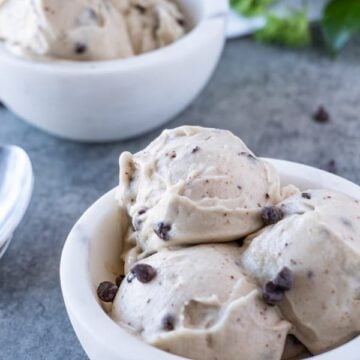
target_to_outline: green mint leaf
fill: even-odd
[[[235,10],[241,14],[248,17],[251,17],[259,15],[264,15],[267,11],[269,6],[275,2],[275,0],[231,0],[230,3],[234,10]]]
[[[322,27],[325,41],[330,50],[335,54],[341,50],[351,38],[356,33],[360,32],[360,0],[331,0],[325,8],[324,15],[322,22]]]
[[[276,43],[277,44],[289,47],[302,47],[308,45],[310,42],[311,36],[309,26],[309,22],[307,16],[307,11],[293,11],[288,17],[281,17],[271,14],[267,16],[267,23],[264,28],[256,32],[255,36],[257,40],[264,42]]]

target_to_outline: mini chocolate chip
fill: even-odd
[[[172,151],[167,155],[172,159],[176,158],[177,154],[176,155],[176,151]]]
[[[138,215],[142,215],[146,213],[147,211],[147,209],[143,208],[144,209],[140,209],[138,212]]]
[[[330,116],[328,112],[323,106],[319,106],[317,110],[313,115],[313,120],[319,123],[325,123],[329,121],[330,120]]]
[[[332,159],[333,160],[331,160],[326,164],[325,169],[327,171],[334,174],[337,174],[338,170],[337,171],[337,166],[336,161]]]
[[[165,316],[164,316],[162,320],[161,325],[162,329],[166,331],[170,331],[174,330],[175,326],[175,318],[173,315],[169,314]]]
[[[136,10],[137,9],[141,14],[145,14],[147,9],[145,9],[147,8],[141,5],[137,4],[134,6]]]
[[[179,18],[178,17],[177,22],[180,26],[185,27],[186,23],[184,19]]]
[[[87,45],[83,43],[78,42],[76,43],[75,44],[74,51],[75,53],[80,55],[85,53],[87,50]]]
[[[292,272],[288,267],[284,267],[278,274],[274,280],[273,281],[274,284],[280,289],[284,291],[287,291],[291,289],[293,284],[293,276]]]
[[[198,146],[194,147],[192,150],[192,154],[193,154],[199,151],[200,149],[200,147]]]
[[[292,288],[293,284],[293,277],[292,272],[288,267],[284,267],[277,275],[273,280],[268,282],[263,286],[262,291],[262,295],[263,299],[268,305],[273,306],[277,303],[281,302],[284,297],[284,293]]]
[[[310,200],[311,198],[311,194],[306,192],[305,192],[301,194],[302,198]]]
[[[265,225],[270,225],[275,224],[284,218],[284,214],[281,208],[274,206],[267,206],[269,207],[264,207],[261,212],[261,217]]]
[[[154,231],[159,238],[165,241],[171,240],[170,239],[169,232],[170,232],[172,227],[171,224],[166,223],[162,222],[158,222],[160,223],[155,224],[153,230],[154,228]]]
[[[100,300],[104,302],[113,302],[118,290],[118,286],[109,281],[105,281],[105,282],[100,283],[97,289],[97,294]]]
[[[120,287],[121,284],[125,277],[123,274],[121,274],[117,276],[115,282],[118,287]]]
[[[130,272],[132,274],[136,277],[139,282],[144,283],[148,283],[150,282],[156,277],[157,273],[156,269],[151,266],[147,264],[138,264],[133,267],[132,268]]]
[[[310,269],[307,273],[307,278],[311,279],[312,278],[314,277],[314,272],[311,270]]]
[[[269,193],[266,193],[265,195],[265,199],[270,199],[270,197]]]
[[[264,286],[262,290],[262,296],[265,303],[271,306],[275,306],[275,305],[283,300],[284,296],[284,291],[280,290],[272,281],[268,281]]]

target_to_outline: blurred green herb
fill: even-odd
[[[262,15],[266,12],[267,12],[269,6],[274,3],[274,0],[231,0],[230,2],[232,7],[238,12],[245,16],[251,17],[254,16],[258,15]]]
[[[325,41],[328,47],[333,54],[338,53],[347,43],[353,35],[360,32],[360,0],[333,0],[328,3],[325,9],[322,23],[322,27]]]
[[[311,39],[308,19],[306,11],[295,11],[286,17],[279,17],[271,14],[267,16],[267,22],[264,28],[256,32],[255,36],[257,40],[264,42],[270,42],[289,47],[302,47],[308,45]]]
[[[276,4],[280,0],[231,0],[231,4],[236,11],[246,16],[263,16],[267,21],[266,26],[255,34],[256,39],[260,41],[276,43],[282,45],[292,47],[298,47],[308,45],[311,40],[311,35],[308,21],[306,11],[290,10],[288,16],[280,17],[276,15],[272,12],[272,5]],[[328,48],[332,54],[338,53],[356,33],[360,33],[360,0],[330,0],[324,10],[323,18],[321,24],[324,40]]]

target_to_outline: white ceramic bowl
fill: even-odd
[[[122,226],[114,190],[109,192],[88,209],[73,228],[67,240],[63,250],[60,269],[61,285],[66,308],[72,324],[79,339],[90,359],[125,360],[161,360],[184,359],[177,356],[166,353],[148,345],[130,334],[113,322],[102,308],[96,294],[97,285],[102,281],[107,280],[114,281],[118,269],[121,250]],[[356,198],[360,198],[360,187],[338,176],[313,168],[304,165],[278,160],[266,159],[275,166],[279,173],[283,184],[294,184],[302,189],[319,188],[326,188],[336,190],[350,195]],[[314,360],[359,360],[360,336],[350,342],[336,349],[322,355],[310,358]]]
[[[33,61],[17,57],[0,47],[0,99],[15,113],[32,124],[54,135],[74,140],[97,142],[118,140],[138,135],[158,126],[176,115],[189,105],[204,87],[214,70],[222,51],[225,37],[225,27],[228,4],[228,0],[177,0],[193,24],[192,30],[183,38],[173,44],[162,49],[128,59],[96,62],[52,61]]]

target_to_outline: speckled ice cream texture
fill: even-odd
[[[170,0],[24,0],[4,0],[0,6],[0,38],[9,50],[18,55],[35,58],[78,60],[105,60],[126,58],[148,52],[168,45],[176,41],[185,35],[185,19],[184,15],[178,6]]]
[[[134,225],[127,239],[131,246],[136,244],[139,252],[147,254],[153,253],[165,247],[203,243],[232,241],[250,234],[263,226],[260,213],[263,206],[276,204],[291,193],[296,191],[293,187],[281,188],[279,176],[271,165],[255,156],[240,139],[228,131],[197,127],[185,126],[171,130],[166,130],[145,149],[135,154],[123,153],[120,158],[120,184],[117,196],[121,205],[125,207]]]
[[[311,190],[287,199],[280,205],[285,214],[285,218],[277,224],[267,228],[258,235],[248,240],[250,244],[242,257],[242,264],[251,276],[261,285],[270,280],[285,266],[291,269],[294,277],[293,289],[285,293],[285,299],[278,305],[286,319],[294,325],[293,334],[306,345],[311,352],[317,354],[342,344],[357,335],[360,331],[360,202],[346,195],[326,190]]]
[[[237,359],[241,350],[242,359],[251,360],[265,359],[270,360],[277,360],[281,358],[287,333],[291,324],[283,320],[277,309],[264,303],[255,284],[251,283],[243,274],[238,262],[242,249],[238,244],[210,244],[184,248],[175,251],[164,250],[141,261],[141,263],[151,265],[157,272],[157,276],[147,285],[129,277],[123,281],[113,305],[112,316],[114,320],[151,344],[161,349],[183,356],[198,360],[205,359],[213,359],[230,360]]]

